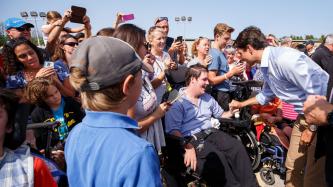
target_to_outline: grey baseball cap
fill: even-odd
[[[93,91],[100,90],[107,87],[117,84],[124,80],[129,74],[133,74],[139,71],[141,68],[147,71],[141,59],[137,54],[132,46],[125,42],[119,39],[111,37],[101,36],[97,36],[84,40],[78,47],[75,51],[69,63],[70,69],[74,67],[79,68],[85,75],[87,79],[87,82],[81,86],[81,91]]]

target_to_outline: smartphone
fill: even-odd
[[[44,63],[44,67],[49,68],[49,67],[54,68],[54,63],[50,61],[45,61]]]
[[[183,36],[178,36],[175,41],[178,42],[183,42]]]
[[[170,92],[167,100],[169,104],[172,104],[182,97],[184,94],[184,92],[181,92],[181,93],[174,89],[175,90],[173,90]]]
[[[149,42],[145,42],[144,45],[148,53],[152,52],[151,51],[151,44]]]
[[[129,20],[133,20],[134,18],[134,14],[129,14],[125,15],[122,15],[122,22],[129,21]]]
[[[83,18],[86,14],[86,9],[82,7],[75,6],[71,6],[71,16],[70,21],[74,23],[79,23],[83,24]]]

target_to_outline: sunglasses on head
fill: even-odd
[[[15,28],[16,30],[21,32],[26,31],[31,31],[31,28],[29,27],[19,27]]]
[[[168,17],[158,17],[158,21],[163,21],[164,20],[168,21]]]
[[[64,45],[68,45],[72,47],[77,46],[80,44],[77,42],[68,42],[63,44]]]
[[[156,17],[155,24],[156,24],[161,21],[165,21],[164,20],[168,21],[168,18],[166,17],[158,17],[157,19]]]

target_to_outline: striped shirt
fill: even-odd
[[[295,113],[294,106],[292,105],[282,101],[282,117],[290,120],[296,120],[298,114],[296,111]]]

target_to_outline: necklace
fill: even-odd
[[[36,76],[37,72],[35,71],[23,71],[25,79],[28,81],[30,81]]]

